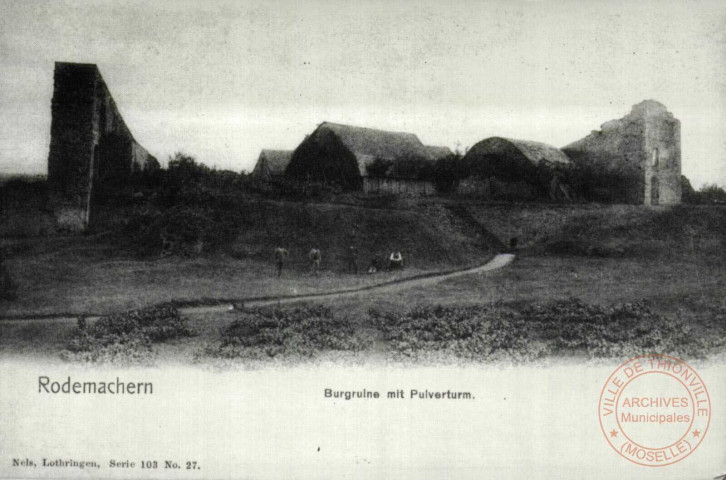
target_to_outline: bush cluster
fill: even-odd
[[[366,167],[368,175],[374,178],[399,178],[423,180],[433,182],[440,193],[450,193],[454,191],[458,182],[470,174],[469,169],[462,163],[462,154],[458,152],[434,161],[423,158],[413,156],[400,159],[395,162],[381,158],[377,158]]]
[[[242,211],[236,208],[215,208],[208,206],[182,205],[161,210],[149,209],[138,211],[131,215],[125,228],[125,232],[130,243],[137,252],[143,255],[172,255],[189,256],[196,255],[228,243],[237,235],[245,221],[245,217]]]
[[[405,360],[445,357],[476,361],[525,361],[552,355],[582,354],[589,358],[626,358],[648,353],[661,353],[687,358],[702,357],[724,343],[692,337],[688,319],[681,316],[663,316],[658,314],[645,302],[624,303],[611,306],[588,304],[576,299],[571,299],[539,305],[518,307],[492,306],[453,307],[435,306],[419,307],[408,310],[369,311],[367,326],[355,325],[323,307],[263,310],[246,313],[222,332],[221,342],[215,346],[208,346],[200,355],[228,359],[261,359],[273,357],[313,357],[324,351],[359,351],[371,345],[374,338],[381,339],[386,352],[392,359]],[[726,310],[720,307],[720,319],[726,318]]]
[[[701,187],[702,188],[695,192],[684,175],[684,185],[682,196],[682,201],[686,203],[706,205],[726,205],[726,190],[715,184],[707,184]],[[687,187],[685,183],[688,182]]]
[[[241,313],[240,317],[222,331],[221,343],[216,346],[208,346],[202,354],[209,356],[228,359],[238,358],[260,359],[284,356],[311,358],[323,351],[358,351],[367,347],[367,342],[358,334],[356,329],[347,319],[334,316],[328,308],[318,306],[290,309],[263,309]]]
[[[692,338],[688,324],[682,316],[664,317],[655,313],[646,302],[626,303],[610,306],[588,304],[576,299],[566,300],[514,309],[502,307],[434,307],[418,308],[407,312],[371,313],[375,323],[382,331],[394,354],[406,357],[415,356],[426,351],[446,351],[463,358],[482,360],[501,358],[518,360],[559,353],[584,352],[590,358],[634,356],[647,353],[662,353],[687,357],[701,357],[708,351],[708,346]]]
[[[194,336],[195,332],[188,327],[176,308],[170,305],[165,305],[144,309],[131,311],[100,318],[94,323],[90,325],[81,317],[68,345],[61,357],[68,361],[74,361],[98,363],[146,364],[152,364],[155,355],[154,344],[181,337]]]
[[[404,312],[380,312],[372,309],[370,313],[374,323],[381,331],[394,357],[415,357],[425,352],[438,351],[453,354],[458,357],[474,360],[485,360],[506,358],[519,358],[529,354],[527,347],[527,330],[523,321],[512,311],[505,309],[495,309],[487,307],[469,307],[465,308],[437,306],[433,307],[420,307]]]
[[[631,357],[648,353],[658,353],[689,357],[701,357],[705,352],[703,346],[692,339],[688,323],[682,317],[664,317],[655,313],[645,301],[605,306],[584,303],[576,298],[543,305],[525,307],[519,312],[532,333],[548,343],[553,352],[574,351],[584,351],[590,357]]]

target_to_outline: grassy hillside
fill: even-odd
[[[472,205],[466,206],[474,218],[490,231],[503,239],[517,237],[521,248],[531,254],[562,255],[580,255],[600,257],[681,257],[695,254],[722,259],[726,253],[726,208],[718,206],[704,206],[682,205],[670,207],[647,208],[642,206],[622,205],[534,205]]]
[[[120,237],[122,230],[99,236],[45,237],[5,240],[8,267],[20,287],[17,301],[0,303],[0,316],[34,313],[113,313],[176,300],[232,300],[262,296],[303,294],[365,286],[430,271],[482,262],[502,247],[495,238],[519,237],[516,262],[498,271],[455,278],[431,285],[390,292],[373,292],[354,297],[278,308],[273,321],[256,311],[208,312],[186,318],[200,335],[154,344],[153,354],[171,361],[256,361],[258,356],[291,359],[344,355],[388,359],[429,358],[435,361],[490,360],[500,358],[526,359],[557,355],[588,357],[629,355],[653,350],[694,357],[723,353],[726,276],[726,207],[684,206],[664,208],[587,205],[497,205],[436,199],[392,203],[386,208],[323,203],[284,202],[255,199],[244,206],[232,240],[195,256],[137,256]],[[22,355],[58,355],[73,344],[75,319],[0,321],[0,352]],[[406,271],[353,275],[345,272],[345,252],[350,243],[358,246],[361,267],[374,255],[383,256],[400,247],[410,264]],[[290,265],[278,280],[270,251],[279,244],[292,251]],[[319,277],[308,273],[306,254],[314,244],[323,250],[323,270]],[[53,336],[43,325],[54,324]]]
[[[121,219],[116,219],[114,230],[91,236],[43,237],[2,239],[8,271],[19,287],[16,301],[0,301],[0,316],[63,313],[108,313],[143,307],[173,300],[185,301],[246,298],[261,296],[302,294],[364,286],[406,277],[428,271],[482,263],[494,254],[497,246],[477,228],[461,220],[447,208],[435,206],[412,209],[385,209],[337,205],[257,200],[240,206],[240,222],[232,226],[235,230],[231,241],[191,256],[138,255]],[[386,259],[393,249],[400,249],[408,265],[404,271],[367,275],[363,272],[373,256]],[[287,247],[292,254],[281,279],[276,278],[272,253],[277,245]],[[312,277],[309,272],[307,254],[314,245],[322,250],[321,276]],[[350,244],[359,249],[359,276],[346,272],[345,253]]]
[[[238,258],[251,258],[264,261],[269,260],[273,249],[277,246],[287,247],[291,253],[291,266],[300,269],[307,269],[307,254],[315,245],[322,250],[324,267],[331,270],[344,270],[347,248],[352,245],[358,247],[360,267],[366,266],[374,256],[384,259],[394,250],[400,250],[409,266],[425,269],[453,267],[480,263],[499,247],[481,229],[466,222],[450,210],[439,205],[426,206],[410,209],[388,208],[370,208],[345,205],[264,201],[256,203],[250,209],[250,217],[230,247],[232,255]]]

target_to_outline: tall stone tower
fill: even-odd
[[[48,183],[58,225],[62,229],[77,231],[85,230],[92,223],[94,191],[107,185],[120,184],[129,180],[132,172],[159,168],[159,162],[136,142],[118,111],[115,103],[96,65],[55,62],[54,91],[52,101],[51,141],[48,162]]]
[[[599,131],[593,131],[590,135],[567,146],[562,149],[576,165],[583,167],[593,178],[594,183],[601,182],[600,187],[611,191],[615,200],[626,203],[652,205],[662,205],[677,204],[681,202],[681,156],[680,123],[661,103],[651,100],[646,100],[634,106],[629,114],[622,118],[604,123]]]

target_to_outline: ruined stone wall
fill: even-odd
[[[654,101],[646,101],[634,106],[629,114],[622,118],[604,123],[599,131],[594,131],[586,137],[567,146],[562,149],[578,167],[585,168],[596,184],[599,179],[601,188],[609,190],[616,201],[634,204],[669,204],[680,203],[681,192],[680,181],[680,122],[661,104]]]
[[[676,204],[681,203],[682,189],[680,130],[680,122],[664,109],[655,109],[644,116],[646,125],[646,133],[644,145],[646,154],[644,199],[646,205],[663,205]]]
[[[92,223],[94,191],[105,188],[117,188],[129,180],[132,172],[159,168],[159,162],[135,141],[119,112],[113,99],[97,67],[91,64],[56,63],[52,104],[51,138],[48,165],[48,184],[59,228],[77,231],[84,230]]]

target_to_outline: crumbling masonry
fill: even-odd
[[[661,103],[651,100],[646,100],[634,106],[629,114],[622,118],[604,123],[599,131],[594,131],[586,137],[567,146],[562,149],[577,166],[584,167],[592,179],[601,181],[603,190],[615,191],[615,201],[634,204],[657,205],[677,204],[681,202],[681,156],[680,123]]]
[[[130,180],[132,173],[159,168],[159,162],[136,142],[121,116],[111,95],[96,65],[57,62],[55,66],[50,149],[48,161],[48,182],[59,228],[74,231],[83,231],[91,224],[93,215],[94,191],[105,185],[119,185]]]

